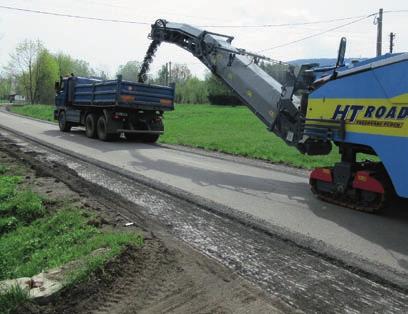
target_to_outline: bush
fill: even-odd
[[[13,216],[9,217],[0,217],[0,235],[12,231],[16,229],[18,224],[18,219]]]
[[[2,175],[6,173],[7,171],[7,167],[5,167],[5,166],[0,164],[0,175]]]
[[[209,95],[208,98],[210,104],[215,105],[224,105],[229,106],[244,105],[242,101],[237,96],[231,95]]]
[[[183,83],[178,84],[176,87],[176,97],[175,101],[178,103],[189,104],[198,104],[207,103],[208,99],[208,94],[207,89],[206,82],[194,77],[188,79]]]
[[[210,74],[206,79],[208,95],[208,99],[210,104],[217,105],[243,105],[243,103],[239,97],[227,86],[220,80],[216,77],[214,75]]]

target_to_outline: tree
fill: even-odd
[[[79,59],[75,59],[68,55],[61,52],[55,55],[55,59],[58,66],[58,76],[68,76],[72,73],[77,76],[82,76],[87,77],[95,75],[95,71],[91,68],[88,62]]]
[[[190,70],[186,64],[184,64],[174,63],[171,68],[171,73],[170,79],[171,77],[171,83],[173,82],[177,84],[184,83],[191,78],[192,78],[192,75]]]
[[[53,104],[55,95],[54,87],[54,83],[58,78],[58,65],[56,61],[54,55],[50,54],[48,50],[44,49],[39,55],[35,67],[39,67],[39,69],[34,69],[38,76],[37,80],[36,97],[34,100],[36,103]]]
[[[260,65],[261,68],[273,78],[281,84],[286,84],[290,78],[289,72],[290,68],[291,67],[287,64],[281,63],[274,63],[274,64],[262,62]]]
[[[141,67],[141,63],[138,61],[129,61],[124,65],[120,65],[117,72],[117,75],[122,75],[123,80],[134,81],[136,82],[138,79],[138,75],[140,71]]]
[[[96,71],[91,67],[89,63],[83,60],[73,58],[67,54],[62,53],[52,54],[46,49],[40,41],[26,40],[18,44],[14,53],[10,55],[10,61],[6,70],[11,83],[9,91],[24,94],[30,103],[45,103],[50,104],[54,102],[55,91],[54,90],[54,82],[61,76],[67,76],[73,73],[77,76],[91,77],[97,75],[105,79],[107,78],[107,73],[101,70]],[[4,76],[0,81],[0,92],[4,93],[7,86]]]
[[[95,76],[103,80],[108,80],[110,76],[109,72],[108,71],[108,70],[101,68],[96,68],[98,69],[94,69]]]
[[[12,78],[9,76],[4,75],[0,75],[0,99],[8,99],[8,98],[12,91]]]
[[[18,44],[14,53],[10,55],[11,60],[7,68],[11,76],[16,78],[19,84],[23,86],[25,93],[30,103],[34,103],[37,97],[38,85],[39,71],[41,71],[41,66],[37,64],[39,56],[44,49],[43,44],[39,40],[35,41],[30,40],[26,40],[19,44]]]
[[[196,77],[192,77],[188,79],[183,83],[176,85],[176,96],[175,100],[177,103],[181,103],[200,104],[208,102],[208,98],[207,85],[205,81],[201,80]]]
[[[170,70],[170,66],[169,64],[163,65],[162,66],[158,72],[157,75],[156,79],[153,81],[156,83],[166,85],[164,84],[175,83],[176,85],[185,83],[186,81],[192,77],[191,71],[190,70],[186,64],[175,63],[171,65],[171,72]]]
[[[207,89],[208,95],[208,99],[211,104],[218,105],[241,105],[243,104],[239,97],[228,87],[219,79],[213,74],[208,74],[206,78]]]

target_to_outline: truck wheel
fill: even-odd
[[[159,139],[160,135],[161,134],[143,134],[142,141],[146,143],[154,143]]]
[[[96,126],[97,122],[97,118],[96,114],[92,113],[91,113],[86,116],[85,124],[86,132],[86,136],[90,138],[96,138],[97,136],[97,130]]]
[[[135,142],[141,142],[142,140],[142,134],[132,133],[125,133],[125,136],[128,141]]]
[[[159,139],[160,135],[161,134],[150,134],[146,133],[148,134],[142,134],[141,140],[145,143],[154,143]],[[158,121],[154,122],[150,125],[150,129],[153,130],[159,131],[164,130],[164,128],[162,120],[161,119]]]
[[[131,142],[136,142],[151,143],[155,143],[158,139],[160,135],[158,134],[142,134],[128,133],[126,134],[125,135],[127,140]]]
[[[104,115],[103,115],[99,117],[97,121],[97,135],[100,140],[105,141],[111,141],[118,140],[120,136],[120,134],[118,133],[108,133],[108,124]]]
[[[66,119],[66,115],[65,111],[61,111],[59,114],[58,118],[59,126],[60,131],[65,132],[69,132],[71,129],[71,125]]]

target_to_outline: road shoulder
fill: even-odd
[[[134,312],[149,313],[153,312],[192,313],[224,312],[243,313],[253,312],[264,313],[276,313],[287,312],[289,307],[278,299],[269,296],[219,263],[207,257],[170,235],[158,224],[141,215],[138,207],[109,192],[97,193],[100,188],[80,178],[68,169],[56,164],[42,164],[35,157],[38,153],[21,151],[17,146],[2,139],[0,146],[2,151],[7,151],[17,159],[33,168],[37,176],[41,176],[43,181],[54,180],[69,187],[70,198],[76,199],[88,209],[97,212],[102,219],[104,225],[119,229],[142,230],[144,234],[145,244],[142,248],[130,248],[91,276],[89,280],[67,288],[49,304],[26,306],[24,312],[61,313],[113,313]],[[48,193],[58,193],[47,188]],[[126,223],[131,223],[130,227],[124,227]]]

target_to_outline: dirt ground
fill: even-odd
[[[14,144],[3,138],[0,141],[0,163],[19,165],[24,169],[24,174],[35,191],[54,199],[68,199],[98,214],[98,220],[95,224],[104,227],[125,229],[129,232],[143,232],[145,239],[145,245],[138,249],[129,247],[119,256],[108,263],[104,269],[93,274],[89,280],[72,287],[65,289],[48,304],[32,304],[18,311],[28,313],[269,313],[292,312],[285,303],[263,292],[215,261],[199,253],[184,243],[172,238],[159,224],[140,214],[136,205],[125,200],[113,193],[91,184],[78,177],[73,171],[58,164],[40,164],[30,152],[23,152]],[[123,227],[127,222],[135,222],[132,227]]]

